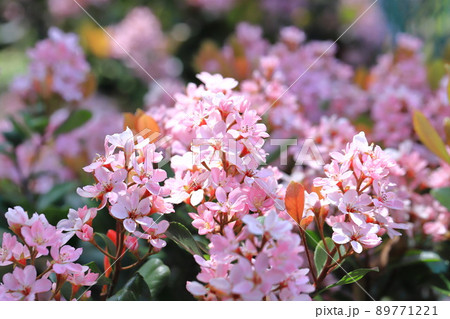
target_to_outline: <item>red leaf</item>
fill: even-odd
[[[303,215],[304,205],[304,187],[302,184],[295,182],[291,182],[288,186],[286,193],[285,200],[285,206],[288,213],[299,225]]]

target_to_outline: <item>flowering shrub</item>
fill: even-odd
[[[45,215],[35,213],[31,218],[21,207],[17,206],[5,214],[9,227],[15,235],[4,233],[0,255],[1,266],[14,265],[14,271],[3,276],[3,283],[0,287],[0,300],[49,300],[86,299],[90,297],[91,293],[88,289],[80,290],[84,285],[90,287],[95,284],[99,274],[94,273],[86,266],[76,263],[82,253],[82,248],[75,248],[66,244],[75,233],[80,237],[84,236],[90,231],[81,226],[76,233],[76,223],[82,223],[81,215],[88,228],[96,213],[85,207],[76,211],[72,210],[69,214],[74,223],[71,227],[65,227],[60,225],[68,224],[63,221],[56,227],[48,223]],[[37,262],[46,258],[46,269],[37,275]],[[61,292],[62,286],[68,283],[71,287],[70,297],[65,297]]]
[[[21,2],[6,0],[4,19],[20,27],[9,35],[1,24],[0,72],[9,86],[0,84],[0,158],[0,210],[6,218],[0,218],[0,300],[252,300],[443,299],[450,285],[448,253],[450,217],[450,152],[449,73],[438,49],[430,59],[430,38],[401,32],[392,34],[392,48],[381,49],[387,34],[397,27],[389,15],[369,1],[344,0],[328,7],[308,0],[284,1],[215,1],[193,0],[147,4],[104,0],[62,1],[31,1],[28,8]],[[19,52],[24,43],[32,47],[22,56]],[[50,11],[45,20],[34,13]],[[10,75],[9,60],[17,71]],[[88,21],[99,15],[105,20]]]

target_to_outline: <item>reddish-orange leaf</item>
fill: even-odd
[[[285,200],[285,206],[288,213],[299,225],[303,215],[304,203],[304,187],[302,184],[295,182],[291,182],[288,186],[286,193]]]
[[[142,110],[138,109],[135,114],[129,113],[124,113],[124,129],[127,127],[131,129],[134,134],[138,134],[145,138],[150,138],[151,142],[153,142],[158,139],[161,131],[156,121],[152,117],[148,115]]]
[[[313,220],[314,217],[313,216],[310,216],[303,218],[300,223],[300,227],[303,229],[305,229],[310,225]]]

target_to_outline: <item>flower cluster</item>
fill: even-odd
[[[94,199],[99,201],[98,210],[107,207],[111,216],[118,221],[122,228],[131,234],[127,237],[147,240],[150,245],[150,251],[156,252],[166,245],[164,233],[169,225],[167,221],[158,222],[156,216],[173,212],[173,206],[165,199],[170,193],[170,189],[159,185],[167,178],[167,173],[163,170],[155,167],[162,159],[162,154],[155,151],[155,144],[150,143],[150,139],[133,133],[128,127],[123,133],[106,136],[105,142],[105,156],[100,156],[91,164],[83,169],[93,174],[96,184],[78,188],[77,192],[80,196]]]
[[[442,241],[449,238],[450,216],[450,212],[429,194],[424,191],[430,188],[436,188],[447,187],[450,174],[449,165],[443,162],[439,168],[432,170],[429,163],[434,161],[424,149],[411,141],[406,141],[399,145],[398,149],[391,149],[390,152],[393,158],[397,161],[399,168],[391,178],[397,185],[397,193],[403,198],[408,200],[404,208],[398,212],[394,213],[395,218],[404,222],[409,222],[412,226],[410,230],[410,234],[417,234],[422,233],[431,236],[434,241]]]
[[[196,207],[196,213],[189,214],[194,220],[193,225],[198,229],[200,234],[223,232],[224,227],[228,225],[235,227],[236,222],[251,211],[262,214],[274,206],[278,198],[277,170],[270,168],[258,169],[259,164],[264,161],[266,154],[263,150],[264,138],[268,136],[265,125],[259,122],[260,118],[244,98],[234,93],[232,89],[237,86],[237,81],[217,75],[203,73],[198,76],[205,84],[198,86],[189,84],[186,95],[177,95],[177,102],[173,116],[166,121],[165,130],[172,138],[171,142],[172,150],[180,154],[172,157],[171,166],[176,176],[167,180],[165,185],[172,190],[171,201],[176,204],[184,202]]]
[[[90,287],[96,283],[99,274],[92,273],[88,266],[84,266],[76,262],[82,254],[83,249],[67,245],[67,241],[75,234],[84,240],[92,234],[92,230],[89,225],[96,214],[96,209],[81,208],[77,211],[73,210],[69,211],[69,220],[60,222],[57,227],[50,225],[43,214],[34,213],[31,219],[23,208],[16,206],[5,214],[9,227],[14,234],[4,232],[0,252],[0,266],[14,265],[13,273],[8,273],[3,276],[3,282],[0,286],[0,300],[66,300],[61,291],[62,287],[67,283],[71,286],[71,295],[69,299],[89,298],[91,293],[88,289],[78,294],[80,288],[84,286]],[[45,270],[38,275],[37,259],[47,260]]]
[[[84,86],[89,79],[90,67],[85,58],[76,35],[71,33],[66,34],[54,27],[49,29],[49,38],[41,41],[33,49],[29,50],[28,54],[31,60],[28,75],[17,78],[13,83],[12,90],[27,98],[33,99],[36,95],[48,98],[55,94],[59,96],[66,102],[79,102],[85,98],[86,94]]]
[[[175,76],[179,74],[179,66],[167,53],[167,41],[165,36],[161,29],[161,23],[149,8],[145,7],[135,7],[130,11],[120,23],[108,27],[108,31],[114,40],[110,42],[110,56],[124,61],[128,67],[132,69],[139,77],[152,84],[154,78],[161,78]],[[150,73],[151,77],[146,73]]]
[[[383,142],[386,146],[393,147],[413,136],[412,115],[415,110],[420,110],[439,129],[442,125],[442,118],[450,115],[446,90],[448,81],[445,76],[436,91],[432,91],[427,76],[427,67],[421,53],[422,43],[417,38],[401,33],[397,38],[397,50],[393,53],[388,53],[380,57],[377,64],[370,72],[369,93],[374,102],[371,110],[371,116],[374,122],[373,138],[377,141]],[[386,116],[388,112],[390,116]]]
[[[226,63],[222,64],[214,63],[207,56],[201,65],[210,72],[227,71],[218,69],[222,66],[235,66],[237,74],[244,74],[245,80],[242,86],[242,91],[257,101],[262,101],[266,103],[251,103],[258,106],[265,112],[269,112],[269,121],[273,121],[282,127],[288,125],[286,132],[292,134],[291,125],[301,124],[297,118],[303,117],[314,123],[318,122],[322,115],[328,115],[335,114],[353,119],[367,110],[368,106],[367,94],[353,82],[354,72],[350,66],[336,59],[336,47],[329,41],[314,41],[306,42],[306,33],[295,27],[285,27],[280,32],[278,42],[271,46],[262,36],[262,29],[242,22],[236,29],[236,38],[223,48],[221,54]],[[234,52],[243,52],[244,56],[235,54]]]
[[[211,236],[210,253],[210,259],[206,260],[198,255],[194,257],[202,269],[197,278],[200,282],[187,282],[187,288],[195,297],[206,300],[310,300],[309,293],[313,292],[314,288],[309,282],[308,274],[309,270],[302,267],[303,261],[300,255],[304,248],[300,244],[300,237],[292,231],[292,224],[279,218],[273,210],[262,220],[254,215],[248,215],[243,218],[245,225],[237,237],[230,228],[226,229],[224,236],[216,235]]]
[[[399,210],[403,208],[403,203],[392,190],[396,186],[389,181],[389,172],[397,165],[379,146],[369,145],[362,131],[353,138],[352,142],[348,144],[343,152],[335,152],[331,154],[332,162],[324,167],[326,178],[316,178],[313,185],[320,188],[320,193],[324,200],[336,207],[334,214],[328,216],[327,222],[333,229],[332,240],[339,245],[350,244],[354,252],[361,253],[364,248],[372,248],[380,244],[382,240],[380,236],[386,233],[391,237],[401,235],[396,229],[408,229],[407,225],[396,222],[390,215],[390,210]],[[317,194],[313,193],[309,196],[319,199]]]

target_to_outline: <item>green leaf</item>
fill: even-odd
[[[7,141],[14,146],[17,146],[21,144],[25,141],[25,137],[19,133],[15,131],[11,131],[9,132],[3,132],[2,134]]]
[[[425,262],[423,263],[440,261],[442,260],[440,256],[436,253],[432,251],[411,250],[406,253],[404,258],[403,259],[402,263],[407,264],[411,264],[417,262]]]
[[[55,131],[54,135],[56,136],[70,132],[75,129],[80,127],[92,118],[92,114],[90,111],[86,110],[78,110],[70,114],[66,121],[61,124]]]
[[[314,261],[317,272],[317,274],[320,274],[325,265],[326,262],[329,256],[325,248],[324,242],[321,240],[317,245],[314,252]],[[335,244],[331,238],[327,237],[325,239],[328,248],[330,252],[331,252],[336,245]],[[337,251],[336,252],[332,257],[333,259],[332,263],[338,260],[339,259],[339,255]],[[341,252],[341,254],[345,254],[345,248],[342,246],[340,246]]]
[[[398,266],[405,266],[410,265],[416,263],[424,263],[432,272],[436,274],[445,273],[448,269],[449,261],[442,259],[436,252],[431,251],[410,250],[402,260]]]
[[[306,231],[305,229],[306,235],[306,240],[309,247],[313,250],[315,250],[315,249],[320,241],[321,241],[320,238],[319,234],[315,231],[307,229]]]
[[[29,128],[35,132],[42,134],[44,133],[49,123],[49,118],[46,116],[32,116],[28,113],[27,112],[24,116],[25,123],[27,124]]]
[[[450,187],[445,187],[447,188],[440,188],[431,190],[431,194],[435,199],[439,201],[441,205],[442,205],[449,210],[450,210]]]
[[[30,137],[31,136],[30,132],[28,128],[17,121],[11,116],[9,118],[12,124],[13,124],[14,130],[15,131],[21,135],[26,139]]]
[[[446,287],[445,288],[441,288],[436,286],[432,286],[433,289],[439,293],[444,295],[446,296],[450,296],[450,282],[445,276],[441,274],[440,277],[444,283]]]
[[[445,296],[450,297],[450,290],[445,290],[447,289],[440,288],[436,286],[432,286],[433,290],[434,290],[439,293]]]
[[[92,273],[96,273],[99,274],[99,277],[97,281],[96,285],[108,285],[111,283],[111,279],[102,275],[102,271],[99,268],[96,263],[92,261],[85,265],[88,266]]]
[[[37,209],[40,211],[44,210],[56,202],[61,199],[67,194],[74,191],[76,187],[75,183],[71,182],[67,182],[65,183],[59,184],[55,186],[48,192],[47,193],[40,196],[37,202]]]
[[[114,295],[107,300],[112,301],[147,301],[151,300],[151,295],[150,290],[147,284],[143,278],[138,272],[124,285],[125,286]]]
[[[137,271],[143,278],[147,284],[150,290],[152,296],[155,297],[164,287],[168,282],[170,275],[170,271],[169,267],[164,264],[160,259],[156,258],[151,258]]]
[[[437,132],[425,116],[419,111],[415,111],[413,116],[413,120],[414,128],[422,143],[431,151],[437,156],[443,160],[450,164],[450,156],[447,151],[444,143]]]
[[[116,253],[116,248],[115,243],[112,242],[105,234],[99,233],[94,233],[94,241],[96,236],[101,238],[104,243],[105,246],[108,253],[112,254],[110,255],[115,255]]]
[[[167,237],[173,241],[182,248],[189,252],[190,254],[194,255],[198,255],[202,256],[203,254],[197,243],[194,238],[190,232],[185,226],[180,223],[176,222],[171,222],[169,227],[166,233]]]
[[[354,283],[358,281],[364,277],[368,272],[376,271],[377,272],[379,271],[378,267],[374,267],[376,268],[362,268],[354,270],[348,273],[337,282],[326,287],[319,292],[319,294],[323,292],[324,291],[337,286],[340,286]]]

